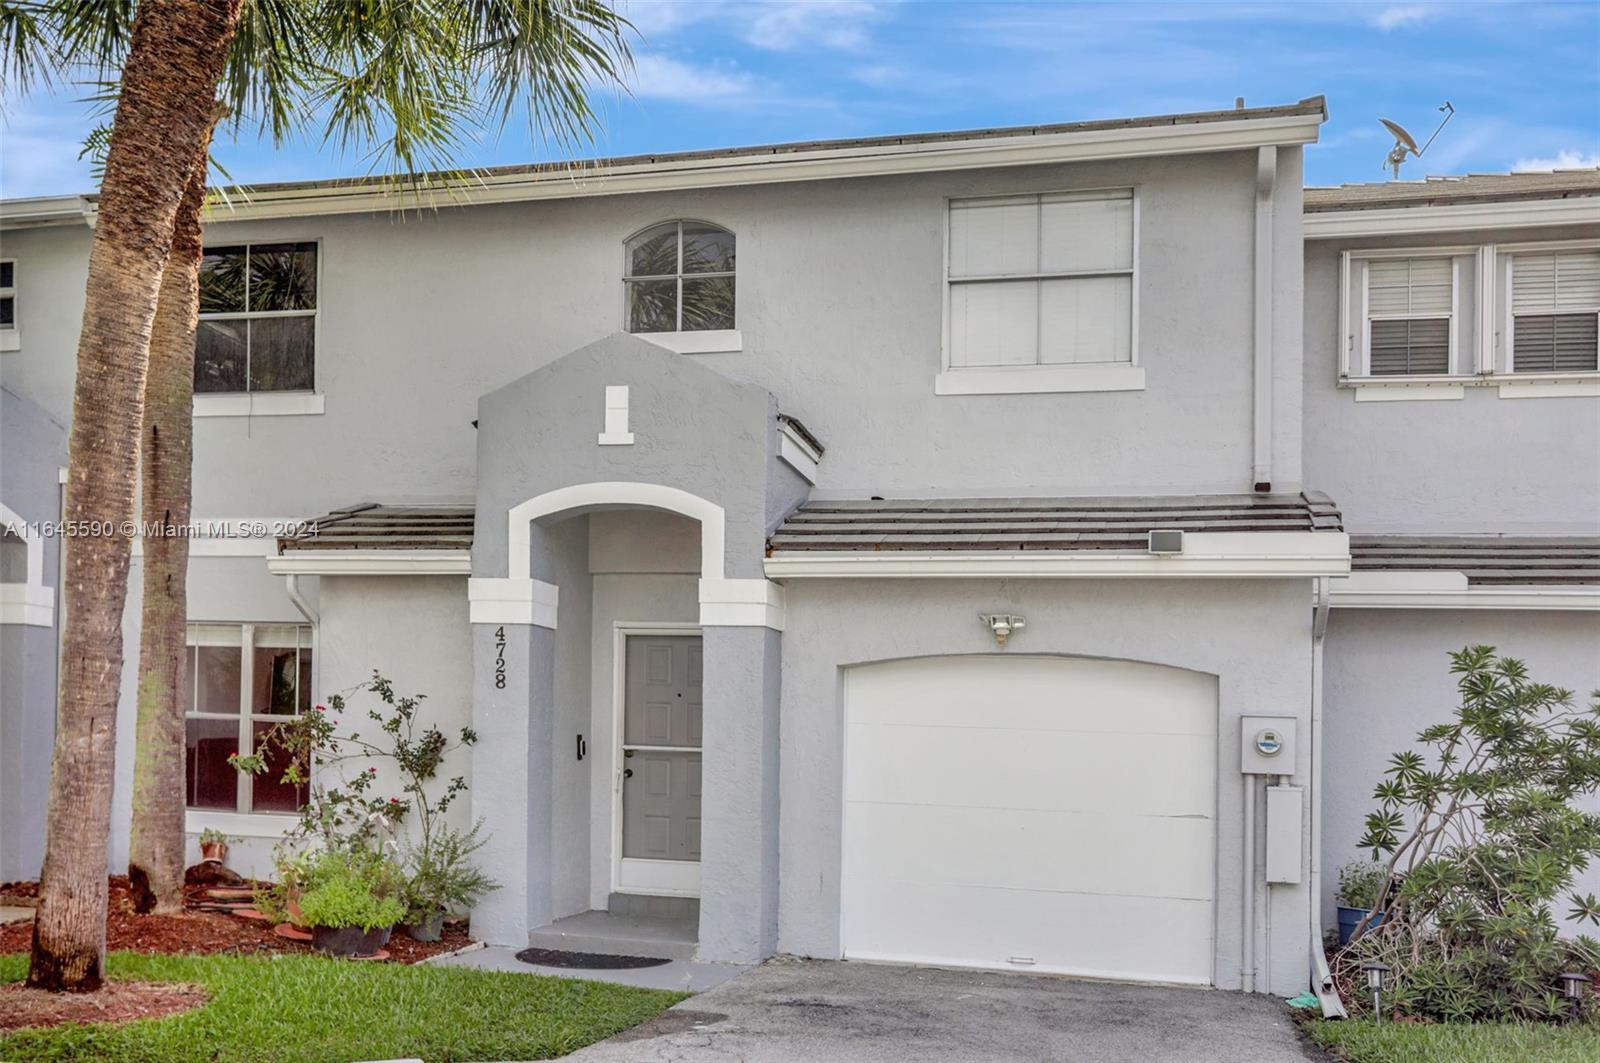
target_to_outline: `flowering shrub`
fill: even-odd
[[[1335,959],[1345,985],[1361,985],[1361,963],[1383,962],[1395,972],[1385,998],[1400,1013],[1441,1020],[1554,1019],[1568,1014],[1559,977],[1563,971],[1591,971],[1600,965],[1600,943],[1587,936],[1565,941],[1557,933],[1551,905],[1600,851],[1600,815],[1581,811],[1574,801],[1600,789],[1600,691],[1588,709],[1574,707],[1572,692],[1530,680],[1524,664],[1479,645],[1451,654],[1461,700],[1452,720],[1421,731],[1418,740],[1432,752],[1396,752],[1374,794],[1380,806],[1368,816],[1362,845],[1382,860],[1375,911],[1357,928],[1357,937]],[[1573,894],[1567,917],[1600,925],[1600,899]]]

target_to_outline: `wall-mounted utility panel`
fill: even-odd
[[[1294,774],[1296,753],[1295,746],[1296,718],[1288,716],[1264,716],[1245,716],[1241,718],[1241,771],[1246,774],[1256,774],[1288,776]]]
[[[1266,790],[1266,845],[1265,874],[1267,883],[1296,884],[1302,882],[1302,836],[1303,788],[1295,786],[1268,786]]]

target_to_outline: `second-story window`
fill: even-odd
[[[0,260],[0,330],[16,330],[16,265],[14,260]]]
[[[1511,291],[1510,368],[1513,373],[1556,373],[1593,372],[1600,368],[1600,249],[1513,254],[1509,266]]]
[[[628,331],[636,333],[667,333],[734,329],[736,296],[735,272],[736,242],[733,232],[704,222],[681,220],[655,225],[635,235],[626,244],[626,315]]]
[[[1374,376],[1447,374],[1451,372],[1452,330],[1455,311],[1455,267],[1450,256],[1419,258],[1375,259],[1365,263],[1367,373]]]
[[[200,274],[200,318],[196,341],[195,392],[258,392],[313,391],[314,385],[318,267],[317,243],[301,242],[206,247]]]
[[[948,261],[948,365],[950,370],[1129,362],[1133,361],[1134,203],[1131,189],[958,200],[950,203]]]

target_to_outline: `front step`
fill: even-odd
[[[625,916],[645,916],[687,921],[698,925],[700,903],[698,898],[643,895],[612,892],[608,898],[608,910],[611,914]]]
[[[527,937],[532,947],[575,952],[653,957],[676,960],[692,960],[697,950],[697,922],[680,918],[622,915],[599,911],[590,911],[567,917],[531,931]]]

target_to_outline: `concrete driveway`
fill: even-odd
[[[567,1057],[583,1063],[661,1063],[667,1061],[875,1063],[879,1061],[1068,1061],[1072,1063],[1299,1063],[1328,1058],[1302,1040],[1282,1003],[1272,998],[1213,991],[1114,984],[1012,974],[839,962],[777,959],[692,998],[651,1021]]]

